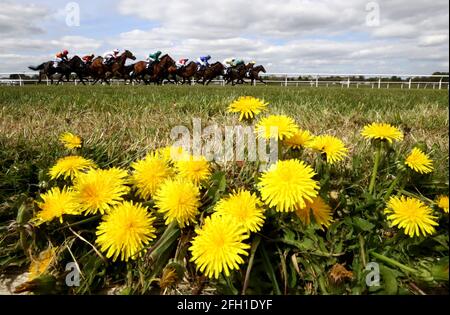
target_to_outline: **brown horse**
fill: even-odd
[[[197,84],[202,79],[203,79],[202,84],[204,85],[208,85],[212,80],[218,76],[223,75],[225,67],[219,62],[216,62],[205,69],[201,71],[197,71],[196,76],[195,74]]]
[[[231,82],[234,87],[235,83],[235,79],[237,83],[245,83],[244,80],[245,76],[247,72],[247,66],[245,65],[240,65],[238,66],[233,68],[229,70],[229,72],[225,75],[226,83],[227,84],[229,84]]]
[[[147,65],[148,67],[148,62],[144,61],[140,61],[136,63],[135,63],[133,67],[133,73],[131,76],[131,80],[134,79],[139,80],[143,80],[147,85],[149,81],[145,80],[145,75],[147,75],[149,71],[148,72]]]
[[[100,80],[100,79],[110,85],[108,79],[115,77],[125,77],[125,64],[127,59],[135,60],[137,58],[129,51],[127,50],[119,56],[113,63],[109,65],[105,65],[103,62],[104,59],[102,57],[98,57],[94,59],[90,67],[90,71],[94,79],[93,85]]]
[[[167,79],[170,83],[169,75],[169,71],[168,71],[170,67],[174,67],[176,66],[175,61],[167,54],[162,57],[161,57],[160,61],[153,66],[153,70],[150,77],[150,81],[154,82],[159,85],[161,85],[164,79]]]
[[[260,72],[266,73],[266,72],[265,68],[261,65],[254,67],[252,67],[247,73],[247,79],[248,77],[251,81],[252,86],[255,82],[255,81],[259,81],[266,85],[266,84],[259,75]]]
[[[178,83],[177,79],[177,75],[181,77],[183,79],[182,84],[185,84],[186,80],[187,80],[189,84],[191,84],[191,80],[194,75],[196,74],[198,67],[198,65],[194,62],[192,61],[187,65],[178,69],[176,66],[172,66],[168,68],[169,75],[171,75],[175,82]]]
[[[150,67],[148,67],[149,63],[145,61],[139,61],[134,65],[133,76],[131,76],[135,79],[139,79],[143,80],[145,84],[149,84],[150,82],[154,82],[158,85],[162,83],[164,79],[168,79],[169,75],[169,68],[175,67],[175,61],[167,54],[161,57],[160,61],[154,64]],[[149,80],[146,79],[146,76],[149,76]]]

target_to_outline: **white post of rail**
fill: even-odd
[[[411,89],[412,85],[412,78],[410,78],[409,81],[408,88]]]
[[[287,88],[288,84],[288,75],[285,75],[285,85]]]
[[[318,79],[320,78],[317,76],[316,77],[316,87],[318,87],[319,83]]]
[[[378,89],[382,88],[381,87],[381,76],[378,81]]]
[[[350,77],[348,77],[347,86],[347,88],[350,88]]]
[[[441,90],[442,86],[443,77],[442,76],[439,82],[439,90]]]
[[[21,76],[22,75],[18,74],[19,78],[19,86],[22,86],[23,85]]]

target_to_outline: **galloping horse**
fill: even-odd
[[[214,78],[223,74],[225,67],[219,62],[215,62],[217,63],[212,64],[208,67],[202,71],[197,71],[196,78],[196,82],[199,83],[200,79],[203,78],[203,80],[202,84],[204,85],[208,85]]]
[[[135,64],[134,65],[132,78],[138,79],[142,79],[146,85],[150,83],[150,82],[154,82],[159,85],[164,79],[168,79],[169,73],[168,69],[175,66],[175,62],[170,56],[166,54],[161,58],[159,62],[153,65],[151,70],[148,66],[148,62],[144,61],[140,61]],[[146,75],[150,76],[149,80],[146,79]]]
[[[177,83],[177,75],[181,77],[183,79],[182,84],[184,84],[187,80],[189,84],[191,84],[191,80],[194,75],[196,74],[198,67],[198,65],[194,62],[192,61],[187,65],[178,69],[176,66],[172,66],[168,68],[169,76],[170,74],[176,83]]]
[[[225,77],[226,81],[226,84],[229,84],[231,82],[234,87],[235,84],[234,80],[235,81],[236,79],[237,83],[244,83],[244,79],[247,72],[247,66],[245,65],[240,65],[238,66],[233,68],[227,73]]]
[[[153,70],[151,75],[150,77],[150,81],[154,82],[159,85],[161,85],[164,79],[166,79],[170,81],[169,78],[169,71],[168,71],[170,67],[175,67],[175,61],[167,54],[162,57],[161,58],[159,62],[153,66]]]
[[[60,62],[57,67],[54,67],[54,61],[45,62],[40,65],[36,67],[30,66],[28,68],[34,71],[39,71],[39,78],[38,83],[42,83],[42,75],[45,74],[51,80],[51,84],[53,84],[54,80],[53,76],[56,74],[62,74],[57,82],[57,84],[63,81],[64,77],[66,77],[68,83],[69,82],[71,73],[74,72],[78,77],[83,84],[85,84],[83,77],[86,71],[84,64],[80,57],[75,56],[66,62]]]
[[[103,62],[104,59],[101,57],[97,57],[92,63],[90,67],[91,74],[94,78],[93,85],[101,79],[103,83],[104,82],[109,83],[108,79],[117,76],[121,77],[125,75],[125,71],[124,71],[126,60],[129,59],[135,60],[136,58],[130,51],[127,50],[119,56],[111,65],[105,65]]]
[[[247,77],[248,78],[251,80],[251,84],[253,85],[255,81],[259,81],[266,85],[266,84],[259,75],[259,72],[267,73],[266,72],[265,68],[261,65],[249,69]]]

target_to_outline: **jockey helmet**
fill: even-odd
[[[65,55],[69,54],[69,51],[65,49],[64,51],[63,49],[63,54]]]
[[[116,49],[113,50],[114,53],[117,54],[121,51],[120,50],[116,48]]]
[[[256,61],[252,60],[254,61],[250,61],[249,63],[254,65],[255,63],[256,65]]]
[[[207,59],[211,59],[211,56],[209,55],[206,56]]]

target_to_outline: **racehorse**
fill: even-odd
[[[162,57],[161,57],[160,61],[153,66],[153,70],[150,77],[150,81],[154,82],[159,85],[161,85],[164,79],[166,79],[170,82],[168,69],[171,67],[175,67],[176,66],[175,61],[167,54]]]
[[[247,66],[242,64],[229,70],[229,71],[224,77],[226,80],[226,84],[228,84],[231,82],[234,87],[235,84],[234,80],[235,81],[236,79],[237,83],[244,83],[244,79],[247,72]]]
[[[203,79],[202,84],[205,85],[209,85],[209,84],[214,78],[223,74],[225,68],[220,62],[216,62],[205,69],[197,72],[195,76],[196,78],[196,82],[199,83],[200,79]]]
[[[85,84],[83,77],[86,71],[84,64],[80,57],[75,56],[68,61],[59,62],[57,67],[54,67],[55,62],[51,61],[45,62],[40,65],[36,67],[30,66],[28,68],[34,71],[39,71],[39,78],[38,83],[42,83],[42,75],[45,74],[51,80],[51,84],[53,84],[54,80],[53,76],[56,74],[62,74],[57,82],[57,84],[63,81],[64,77],[66,77],[68,83],[69,82],[71,73],[74,72],[83,84]]]
[[[247,74],[247,79],[248,77],[251,81],[252,86],[253,85],[255,81],[259,81],[266,85],[266,84],[259,75],[259,72],[267,73],[266,72],[265,68],[261,65],[260,65],[250,69]]]
[[[130,84],[134,83],[133,82],[134,72],[134,68],[136,64],[137,63],[135,63],[130,65],[124,66],[123,74],[124,72],[123,78],[125,82],[126,85],[128,79],[129,81],[130,79]]]
[[[142,79],[146,85],[150,83],[150,82],[154,82],[159,85],[164,79],[168,79],[169,73],[168,69],[175,66],[175,61],[167,54],[161,57],[160,61],[154,64],[150,68],[148,65],[149,63],[145,61],[140,61],[134,64],[132,78],[137,79]],[[145,79],[147,75],[150,76],[149,80]]]
[[[121,77],[125,75],[125,71],[124,71],[126,60],[129,59],[135,60],[136,58],[130,51],[126,50],[110,65],[106,65],[102,62],[104,61],[103,57],[98,57],[94,59],[90,67],[90,71],[94,79],[93,85],[100,80],[100,79],[110,85],[108,79],[117,76]]]
[[[175,82],[178,83],[177,79],[177,75],[181,77],[183,79],[182,84],[185,84],[186,80],[187,80],[190,85],[191,83],[191,78],[196,74],[198,67],[198,66],[195,62],[191,61],[188,65],[178,68],[176,66],[172,66],[168,68],[169,75],[171,75]]]

